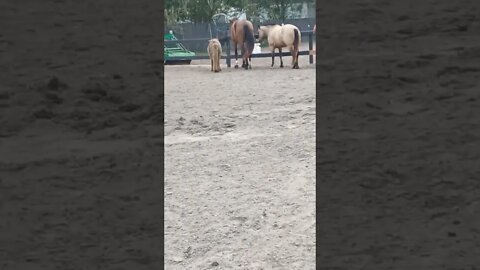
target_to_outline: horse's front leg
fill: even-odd
[[[280,61],[281,65],[280,63],[280,68],[283,68],[282,51],[282,48],[279,48]]]
[[[239,68],[238,63],[238,56],[237,43],[234,43],[235,55],[235,68]]]

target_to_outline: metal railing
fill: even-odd
[[[299,51],[299,55],[309,55],[309,63],[313,65],[313,40],[315,33],[312,31],[301,31],[302,36],[308,35],[309,51]],[[191,60],[210,59],[208,55],[198,55],[194,56],[170,57],[165,57],[164,61],[185,60]],[[222,55],[221,58],[226,60],[227,67],[231,67],[231,59],[235,57],[231,55],[230,41],[230,37],[228,37],[228,41],[226,43],[226,47],[225,49],[226,55]],[[164,43],[176,43],[196,41],[207,41],[208,43],[209,38],[201,38],[197,39],[193,39],[173,40],[165,40]],[[253,58],[267,57],[271,57],[273,53],[256,53],[251,56]],[[282,52],[282,56],[291,56],[291,52]],[[280,56],[280,53],[276,52],[274,56]],[[239,55],[240,60],[242,55]]]

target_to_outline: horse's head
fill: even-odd
[[[268,27],[266,26],[258,26],[258,41],[263,41],[266,37],[267,39],[268,33]]]

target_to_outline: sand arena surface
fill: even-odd
[[[252,58],[252,70],[227,68],[223,59],[221,73],[211,73],[208,61],[194,61],[189,66],[165,66],[165,269],[314,269],[315,265],[315,66],[308,63],[308,56],[300,56],[300,70],[292,70],[289,66],[291,57],[284,57],[285,68],[270,67],[271,58]]]

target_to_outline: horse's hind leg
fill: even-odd
[[[296,69],[299,69],[298,59],[299,57],[299,52],[298,48],[294,50],[295,54],[295,60],[294,67],[292,68]]]
[[[247,67],[246,56],[246,51],[244,47],[242,47],[241,52],[243,61],[242,64],[242,68],[246,68]]]
[[[292,67],[293,69],[297,69],[299,68],[298,63],[298,49],[293,48],[295,47],[290,47],[290,51],[292,56]]]
[[[289,49],[290,52],[292,57],[292,61],[291,64],[294,69],[295,61],[295,51],[292,45]]]
[[[282,48],[279,48],[280,61],[281,65],[280,63],[280,68],[283,68],[282,51]]]
[[[273,48],[272,51],[272,58],[271,67],[275,66],[274,65],[275,50],[275,48]]]
[[[234,44],[235,54],[235,60],[236,60],[235,64],[235,68],[239,68],[238,63],[238,56],[237,43]]]

